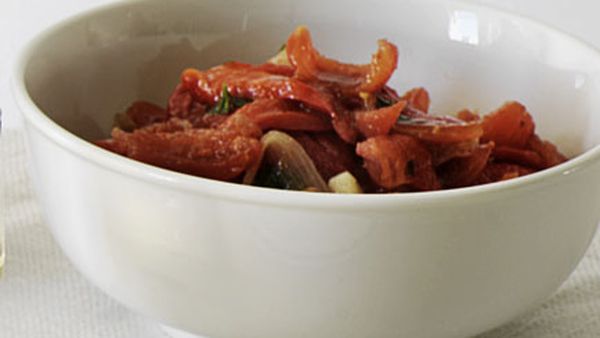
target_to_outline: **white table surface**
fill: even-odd
[[[5,200],[0,206],[0,222],[7,224],[8,250],[6,275],[0,282],[0,338],[22,337],[59,338],[165,338],[156,324],[129,311],[102,294],[78,274],[67,261],[52,240],[40,217],[23,168],[25,160],[19,131],[22,123],[10,93],[8,82],[16,50],[38,31],[63,17],[100,4],[117,0],[0,0],[0,108],[3,112],[2,120],[5,133],[0,142],[0,184]],[[579,268],[587,270],[585,274],[575,274],[561,291],[540,308],[505,327],[484,336],[487,337],[551,337],[600,337],[600,244],[595,244]],[[516,12],[555,26],[600,47],[600,0],[472,0]]]

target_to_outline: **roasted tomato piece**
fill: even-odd
[[[397,133],[409,135],[413,136],[423,141],[434,143],[449,143],[466,142],[479,139],[483,132],[481,123],[477,122],[466,122],[450,116],[436,116],[412,109],[409,106],[401,115],[393,129]]]
[[[502,163],[488,163],[484,169],[479,177],[472,184],[480,184],[491,183],[515,178],[527,175],[536,171],[530,168],[524,167],[516,164]]]
[[[217,126],[216,128],[223,131],[232,132],[244,136],[259,139],[262,135],[262,130],[251,118],[246,116],[242,114],[234,114],[227,117],[225,121]]]
[[[429,111],[430,101],[430,97],[428,92],[425,88],[420,87],[409,90],[399,99],[407,101],[409,106],[415,109],[426,113]]]
[[[309,131],[324,131],[331,130],[332,126],[329,118],[323,114],[302,108],[296,103],[289,100],[275,99],[259,99],[240,108],[234,115],[242,115],[246,116],[263,130],[276,129],[282,130]]]
[[[326,131],[331,129],[332,127],[330,122],[322,117],[298,111],[272,111],[270,112],[265,112],[255,116],[254,121],[264,130],[269,130],[271,129],[282,130],[313,131]]]
[[[183,84],[179,84],[171,95],[168,102],[167,111],[169,117],[175,117],[189,120],[195,125],[199,123],[206,110],[206,105],[193,97],[193,91],[188,88]]]
[[[317,169],[321,175],[326,181],[338,174],[345,171],[349,171],[357,178],[364,176],[364,171],[361,167],[359,158],[355,155],[353,146],[344,142],[336,135],[332,133],[310,133],[301,132],[291,134],[302,146],[313,161]]]
[[[193,91],[194,95],[202,102],[209,104],[214,104],[218,102],[225,86],[227,90],[233,97],[249,99],[287,99],[301,102],[308,106],[325,113],[332,117],[334,116],[331,99],[327,94],[301,81],[282,75],[269,73],[260,67],[234,62],[230,62],[204,71],[193,69],[188,69],[183,72],[182,83]]]
[[[128,157],[145,163],[172,170],[193,175],[221,180],[232,180],[239,176],[259,158],[261,151],[261,146],[258,140],[229,131],[208,129],[195,129],[173,132],[152,132],[139,130],[129,134],[118,129],[114,129],[112,135],[114,143],[118,144],[117,148],[125,151],[119,152]]]
[[[210,128],[214,129],[219,127],[221,125],[226,122],[231,115],[224,115],[207,113],[202,116],[200,120],[197,121],[194,125],[195,127],[200,128]]]
[[[388,134],[398,119],[401,113],[406,106],[407,102],[405,101],[399,101],[399,102],[391,106],[373,110],[357,112],[355,115],[355,119],[356,127],[366,138]]]
[[[185,69],[181,75],[181,83],[184,88],[188,90],[201,102],[208,105],[215,105],[221,98],[224,84],[226,85],[229,93],[231,93],[231,85],[228,80],[239,78],[243,78],[247,82],[257,79],[274,77],[277,78],[286,78],[285,76],[273,75],[263,71],[253,69],[253,65],[239,62],[228,62],[203,71],[192,68]]]
[[[378,40],[378,50],[372,57],[371,63],[366,65],[358,65],[343,63],[324,57],[315,49],[308,29],[304,26],[300,26],[292,33],[287,42],[286,51],[290,62],[295,68],[295,77],[304,81],[315,81],[332,83],[339,87],[344,92],[348,94],[369,93],[374,93],[383,88],[397,67],[398,53],[396,46],[385,40]]]
[[[527,142],[534,133],[535,126],[532,118],[523,105],[514,101],[506,103],[497,110],[485,116],[482,123],[483,129],[482,142],[494,141],[497,146],[507,146],[515,148],[525,148]]]
[[[534,151],[523,149],[516,148],[505,146],[497,146],[493,152],[494,159],[500,162],[512,163],[520,165],[531,168],[539,169],[543,169],[545,165],[543,158],[539,154]]]
[[[364,80],[359,88],[359,92],[374,93],[383,88],[390,78],[397,67],[398,61],[398,50],[396,46],[384,39],[380,39],[378,42],[378,48],[377,53],[373,54],[371,62],[368,66],[368,72]]]
[[[461,142],[449,143],[433,143],[423,142],[429,150],[432,156],[432,161],[434,166],[436,167],[446,162],[455,158],[470,157],[473,153],[480,145],[477,139],[473,139],[475,140],[470,140]]]
[[[480,177],[490,158],[491,152],[494,147],[494,143],[488,143],[477,147],[471,154],[470,156],[464,157],[456,158],[448,162],[439,168],[438,173],[439,171],[444,186],[449,188],[469,186]]]
[[[332,121],[332,124],[336,132],[341,139],[350,144],[354,144],[358,138],[359,134],[355,124],[354,112],[345,110],[338,110],[335,117]]]
[[[193,124],[188,120],[177,118],[172,118],[164,122],[156,123],[147,126],[138,130],[143,132],[154,133],[161,132],[166,133],[182,131],[189,130],[193,128]]]
[[[528,141],[526,147],[540,155],[543,164],[542,168],[548,168],[562,163],[567,161],[567,157],[560,153],[555,145],[550,142],[542,140],[539,136],[534,134]]]
[[[404,135],[389,135],[385,136],[377,136],[357,144],[356,153],[364,159],[364,165],[373,181],[381,187],[390,190],[395,189],[403,185],[413,184],[418,190],[431,190],[438,189],[440,185],[432,165],[431,157],[427,149],[418,141],[412,137]]]
[[[279,75],[288,77],[292,77],[293,76],[295,72],[295,68],[289,65],[285,65],[269,63],[265,63],[255,67],[254,69],[258,71],[263,71],[267,73],[275,75]]]
[[[431,191],[438,190],[442,188],[439,178],[436,173],[431,163],[430,156],[424,156],[424,154],[420,154],[418,160],[414,162],[417,165],[414,168],[414,177],[410,185],[413,190],[420,191]]]
[[[136,101],[130,106],[128,108],[125,114],[129,120],[133,125],[134,129],[144,127],[158,122],[162,122],[167,120],[168,116],[167,111],[163,108],[159,106],[149,102],[145,101]]]
[[[477,122],[481,120],[481,116],[476,113],[468,109],[463,109],[456,114],[457,118],[465,122]]]

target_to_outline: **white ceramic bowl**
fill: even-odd
[[[600,57],[598,52],[563,34],[522,18],[462,3],[414,1],[287,1],[150,0],[122,2],[82,14],[44,32],[24,53],[14,76],[14,93],[25,116],[35,182],[47,222],[60,245],[79,270],[101,289],[132,309],[184,331],[215,337],[461,337],[490,329],[531,308],[554,291],[573,270],[589,243],[600,217]],[[536,119],[539,132],[576,159],[546,171],[502,183],[440,192],[349,196],[271,190],[212,181],[159,169],[109,153],[84,141],[108,135],[113,115],[138,98],[164,103],[184,67],[205,67],[232,59],[258,62],[272,55],[297,24],[308,24],[319,48],[328,55],[354,62],[367,62],[378,38],[385,37],[398,44],[402,58],[391,84],[403,90],[420,84],[431,90],[435,110],[446,114],[466,106],[486,112],[512,98],[525,102]]]

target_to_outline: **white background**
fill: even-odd
[[[3,111],[3,124],[5,128],[17,128],[20,124],[20,118],[12,101],[8,83],[13,62],[18,49],[32,36],[38,31],[64,17],[91,7],[117,0],[0,0],[0,107]],[[557,27],[600,47],[600,1],[592,0],[471,0],[473,1],[513,11]]]
[[[106,3],[112,0],[0,0],[0,107],[3,113],[2,119],[4,128],[15,128],[20,126],[20,117],[13,102],[9,86],[9,80],[13,64],[19,49],[37,32],[57,21],[65,17],[86,9]]]

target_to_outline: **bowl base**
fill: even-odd
[[[167,335],[168,336],[172,338],[209,338],[211,337],[202,336],[193,334],[173,328],[166,325],[160,325],[161,328]]]

